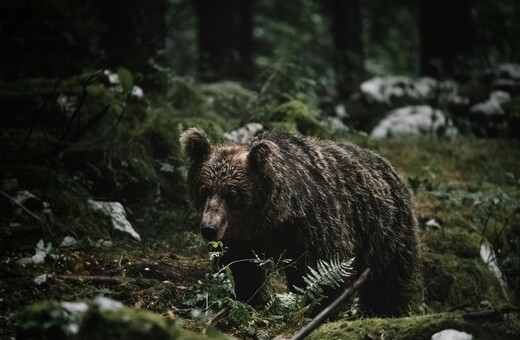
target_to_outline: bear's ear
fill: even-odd
[[[209,154],[211,150],[211,146],[209,141],[204,131],[196,128],[190,128],[183,132],[180,137],[180,142],[183,150],[185,154],[191,162],[202,162]]]
[[[269,142],[262,141],[254,145],[251,149],[248,156],[248,163],[255,169],[263,169],[269,157],[272,152],[272,148]]]

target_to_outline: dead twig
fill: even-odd
[[[518,308],[512,307],[504,307],[504,308],[484,310],[482,311],[469,312],[462,315],[464,319],[477,320],[483,319],[494,320],[500,320],[502,319],[504,314],[515,312],[518,312]]]
[[[354,294],[354,293],[366,280],[370,271],[370,268],[367,268],[359,277],[352,286],[348,288],[332,303],[321,312],[303,328],[296,334],[290,340],[299,340],[303,339],[324,322],[327,317],[342,303],[348,298]]]
[[[20,203],[11,196],[4,192],[5,191],[0,190],[0,194],[1,194],[12,201],[21,208],[27,213],[31,216],[37,220],[42,223],[44,223],[44,220],[40,218],[40,217],[33,213],[22,204]]]
[[[59,275],[58,278],[63,280],[72,281],[82,282],[105,283],[111,283],[113,284],[131,280],[131,278],[125,278],[114,276],[104,276],[82,275]]]

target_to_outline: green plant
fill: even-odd
[[[330,262],[323,260],[319,260],[315,269],[309,266],[309,273],[304,277],[304,281],[307,285],[305,289],[299,287],[295,287],[296,291],[300,294],[302,299],[306,301],[310,300],[312,304],[318,304],[324,299],[324,287],[339,288],[345,281],[345,279],[350,277],[353,273],[352,266],[353,258],[342,260],[338,255],[330,260]]]
[[[227,265],[215,273],[206,275],[204,279],[199,281],[191,298],[186,301],[187,305],[194,308],[191,314],[202,323],[203,327],[208,327],[215,323],[217,319],[224,314],[229,322],[236,325],[248,325],[256,312],[254,308],[245,303],[236,300],[234,289],[234,280],[229,265]]]

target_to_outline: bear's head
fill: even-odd
[[[264,197],[266,188],[260,183],[265,180],[269,159],[275,145],[269,141],[258,141],[248,144],[212,145],[203,130],[192,127],[181,134],[180,141],[184,152],[188,160],[188,191],[193,204],[202,212],[201,233],[207,241],[221,240],[225,234],[231,235],[240,233],[239,224],[247,223],[254,217],[254,212],[259,212],[261,196],[257,191],[263,191]]]

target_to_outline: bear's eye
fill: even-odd
[[[223,198],[231,204],[235,204],[239,202],[240,200],[240,196],[237,190],[232,189],[223,193]]]

